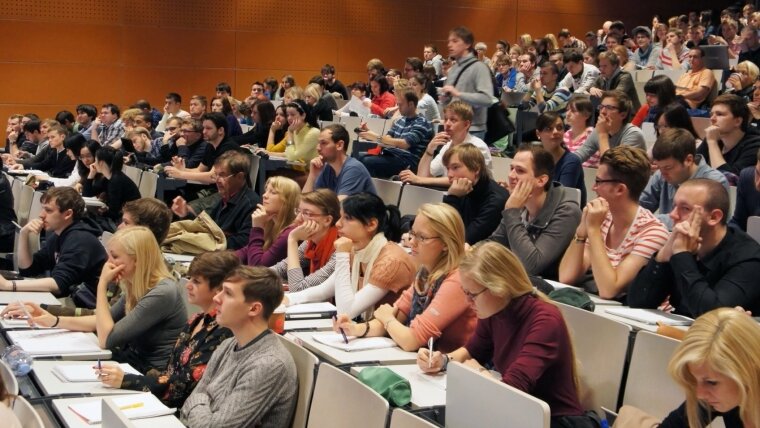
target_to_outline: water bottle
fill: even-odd
[[[14,375],[18,377],[26,375],[31,371],[33,362],[32,356],[21,347],[17,345],[13,345],[7,347],[2,354],[2,360],[7,363]]]

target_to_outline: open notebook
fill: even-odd
[[[145,394],[138,394],[116,398],[112,398],[113,401],[128,419],[137,419],[150,418],[168,415],[173,415],[176,409],[167,407],[157,398],[152,394],[149,393]],[[102,420],[102,398],[89,401],[69,405],[69,409],[89,424],[99,424]]]
[[[312,336],[314,340],[325,345],[341,350],[350,352],[353,351],[362,351],[387,348],[392,348],[397,346],[395,342],[391,339],[386,337],[374,337],[364,338],[348,337],[348,343],[345,343],[343,336],[339,333],[319,333]]]
[[[52,354],[63,355],[79,354],[102,351],[101,350],[93,333],[76,332],[59,329],[41,329],[39,330],[21,330],[9,331],[6,333],[12,342],[20,346],[26,351],[33,356],[48,355]]]
[[[93,364],[89,364],[63,365],[58,365],[54,366],[52,373],[62,381],[67,382],[99,382],[96,371],[93,367]],[[142,375],[142,374],[130,365],[126,363],[118,364],[126,374]],[[102,363],[105,364],[114,364],[112,363]]]
[[[651,325],[656,325],[659,323],[671,326],[688,326],[692,324],[694,320],[687,317],[668,313],[654,309],[619,308],[609,308],[605,309],[607,313]]]

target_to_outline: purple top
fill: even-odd
[[[289,234],[297,225],[291,224],[284,229],[268,249],[263,250],[264,240],[264,230],[258,226],[251,229],[250,237],[247,245],[236,252],[242,263],[251,266],[261,266],[270,267],[287,257],[287,242]]]
[[[552,417],[565,416],[579,416],[584,414],[573,379],[572,371],[573,359],[570,340],[566,326],[559,309],[553,305],[529,294],[515,298],[506,308],[486,319],[479,319],[475,331],[465,346],[470,355],[482,364],[492,360],[496,370],[502,374],[502,381],[509,385],[544,401],[549,405]]]

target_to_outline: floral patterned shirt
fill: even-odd
[[[153,369],[147,372],[144,376],[129,374],[125,374],[120,388],[151,392],[169,407],[181,408],[187,398],[191,393],[202,376],[213,353],[222,342],[228,338],[232,337],[232,333],[229,329],[219,326],[216,321],[216,309],[208,313],[199,313],[192,316],[178,337],[166,368],[163,372]],[[193,337],[192,333],[201,322],[203,326]]]

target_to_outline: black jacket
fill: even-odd
[[[84,283],[95,295],[99,278],[103,265],[107,259],[106,250],[98,239],[102,231],[90,218],[84,218],[74,222],[59,235],[52,234],[47,238],[42,248],[33,255],[32,264],[26,269],[20,269],[20,275],[25,276],[33,276],[44,275],[46,271],[50,270],[50,275],[55,281],[60,291],[60,296],[68,296],[71,292],[72,287]]]
[[[508,192],[492,179],[480,179],[470,193],[461,198],[451,195],[447,195],[443,198],[443,202],[452,206],[460,213],[465,225],[466,242],[471,245],[488,238],[499,225],[501,220],[501,215],[508,197]]]
[[[117,224],[121,222],[122,207],[127,202],[141,198],[139,190],[133,181],[121,172],[114,172],[110,179],[105,180],[105,196],[104,200],[107,206],[108,210],[105,215]],[[83,191],[83,196],[94,197],[99,196],[97,190],[93,184],[94,180],[85,180]]]
[[[732,149],[723,155],[726,163],[715,168],[723,172],[729,172],[738,176],[743,168],[750,166],[754,166],[757,162],[757,154],[760,147],[760,131],[750,125],[745,134],[738,144]],[[697,148],[697,153],[702,155],[708,165],[712,166],[710,161],[708,144],[704,142]],[[719,147],[723,147],[722,141],[719,141]]]
[[[46,172],[49,176],[57,178],[67,178],[72,172],[76,162],[68,157],[66,150],[57,151],[51,148],[46,151],[46,157],[40,162],[29,165],[29,169],[36,169]]]

